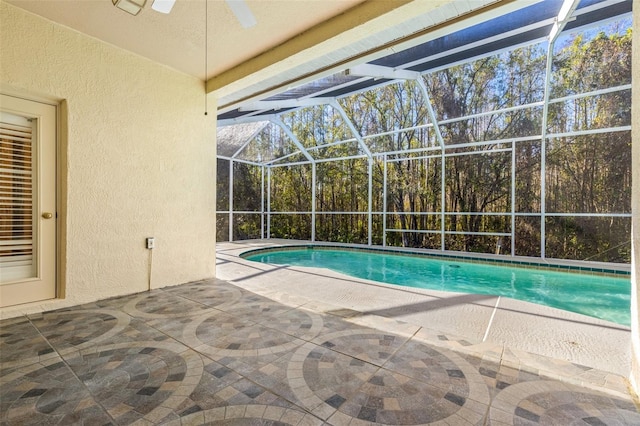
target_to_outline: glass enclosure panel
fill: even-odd
[[[235,154],[247,143],[262,129],[270,123],[265,121],[263,122],[248,123],[225,126],[219,128],[216,135],[217,147],[217,154],[226,157],[231,157]]]
[[[631,229],[631,218],[607,217],[586,217],[565,216],[561,217],[546,217],[546,251],[547,257],[565,259],[587,260],[604,262],[631,263],[631,245],[630,241]]]
[[[300,109],[281,115],[283,121],[291,130],[300,143],[306,148],[325,145],[333,142],[346,140],[354,137],[351,131],[346,124],[339,112],[329,105],[319,105]]]
[[[421,127],[419,128],[378,136],[368,137],[364,141],[367,146],[372,153],[397,152],[425,148],[430,148],[440,146],[435,137],[435,133],[429,127]]]
[[[404,247],[428,249],[440,249],[441,243],[440,234],[414,232],[408,231],[403,232],[395,231],[390,231],[388,230],[386,234],[386,242],[388,246],[395,247]]]
[[[441,202],[441,158],[425,158],[390,162],[387,165],[387,212],[432,212],[440,210]]]
[[[306,164],[304,165],[276,167],[271,169],[271,183],[270,188],[271,192],[270,196],[272,212],[306,212],[312,210],[311,202],[312,170],[311,165]]]
[[[384,163],[382,159],[374,157],[372,167],[372,202],[371,206],[372,212],[383,212],[384,208],[383,200],[384,196]],[[382,237],[381,230],[380,232],[380,238]]]
[[[517,216],[515,219],[515,256],[524,256],[539,257],[541,254],[541,218],[538,216]]]
[[[552,139],[547,144],[546,178],[547,212],[585,213],[631,213],[631,133],[627,131]]]
[[[403,82],[388,85],[356,94],[340,99],[340,103],[360,135],[365,136],[408,128],[429,123],[422,89],[413,81],[408,80]]]
[[[316,173],[317,184],[316,191],[316,211],[345,212],[368,212],[368,161],[364,159],[353,159],[351,160],[335,161],[317,164]]]
[[[511,152],[495,152],[479,154],[450,156],[445,159],[445,199],[447,212],[511,212],[511,171],[512,157]]]
[[[345,243],[368,244],[368,214],[324,214],[320,213],[316,215],[316,241],[329,241]]]
[[[541,176],[541,144],[540,140],[532,141],[517,142],[515,145],[515,211],[523,213],[533,213],[540,212],[541,206],[541,192],[540,188]]]
[[[311,214],[271,214],[270,238],[294,239],[301,240],[311,240]]]
[[[383,221],[384,216],[381,214],[372,214],[372,245],[383,245]]]
[[[268,163],[271,165],[284,165],[300,163],[310,163],[310,160],[303,154],[298,150],[297,150],[292,153],[275,159]]]
[[[484,235],[475,235],[449,234],[445,236],[445,250],[459,251],[476,253],[497,254],[510,254],[511,241],[511,237]]]
[[[267,162],[280,157],[298,151],[297,147],[281,127],[274,124],[269,124],[260,132],[251,141],[240,153],[237,158],[258,163]]]
[[[387,213],[387,229],[404,230],[412,230],[439,231],[441,230],[441,213]]]
[[[550,133],[562,133],[576,131],[626,126],[631,125],[631,89],[593,96],[585,97],[550,104],[548,128]]]
[[[261,230],[261,213],[253,214],[241,214],[235,213],[233,216],[234,225],[233,226],[233,237],[234,241],[250,239],[260,239],[262,235]]]
[[[338,144],[309,150],[310,155],[315,159],[319,160],[324,159],[334,159],[339,160],[345,157],[361,155],[364,155],[360,148],[359,143],[354,140]]]
[[[229,213],[217,213],[216,216],[216,242],[225,242],[229,241]]]
[[[453,214],[449,213],[445,215],[445,231],[495,233],[507,233],[511,232],[511,215],[500,215],[466,214],[465,213]]]
[[[563,33],[556,42],[554,50],[553,72],[551,80],[551,99],[565,96],[618,86],[631,83],[631,44],[632,40],[631,25],[631,18],[625,18],[617,21],[605,23],[598,27],[579,32],[573,32]]]
[[[229,162],[230,161],[218,158],[217,160],[216,177],[216,211],[229,211]]]
[[[458,120],[454,122],[441,124],[440,129],[445,145],[460,144],[474,142],[501,140],[511,138],[519,138],[533,136],[538,136],[541,134],[542,112],[542,107],[534,107],[519,110],[485,115],[468,119]]]
[[[423,76],[431,98],[438,121],[456,118],[542,101],[544,96],[546,53],[546,42],[515,49],[432,73]]]
[[[251,211],[260,212],[262,208],[262,167],[243,163],[234,163],[233,184],[233,211]]]

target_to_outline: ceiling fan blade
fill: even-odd
[[[152,4],[152,9],[158,12],[166,14],[170,13],[175,3],[175,0],[154,0]]]
[[[244,0],[226,0],[227,5],[228,5],[236,17],[243,28],[249,28],[254,26],[257,24],[257,20]]]

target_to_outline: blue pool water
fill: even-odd
[[[486,295],[504,296],[583,314],[625,325],[630,325],[630,278],[562,272],[544,269],[519,268],[485,263],[456,262],[451,260],[416,256],[396,255],[386,252],[334,250],[316,247],[291,250],[258,252],[244,257],[248,260],[272,264],[326,268],[355,277],[409,287]]]

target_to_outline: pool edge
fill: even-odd
[[[561,272],[570,272],[604,276],[614,278],[630,278],[631,274],[630,265],[620,264],[608,264],[600,262],[569,261],[560,259],[544,259],[525,257],[512,257],[504,258],[500,255],[493,255],[473,253],[453,252],[445,252],[437,250],[378,247],[348,244],[322,243],[298,243],[277,245],[246,250],[238,255],[243,259],[256,254],[287,250],[298,250],[302,248],[326,250],[356,251],[382,253],[415,257],[428,257],[472,263],[476,262],[495,265],[523,268],[533,268]],[[585,263],[580,266],[577,262]]]

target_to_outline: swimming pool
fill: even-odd
[[[455,292],[504,296],[583,314],[629,326],[630,322],[630,275],[613,276],[598,274],[572,273],[558,270],[503,266],[489,263],[460,261],[450,257],[440,258],[420,255],[414,256],[388,251],[345,249],[317,246],[260,249],[244,253],[242,257],[248,260],[272,264],[326,268],[358,278],[410,287]]]

